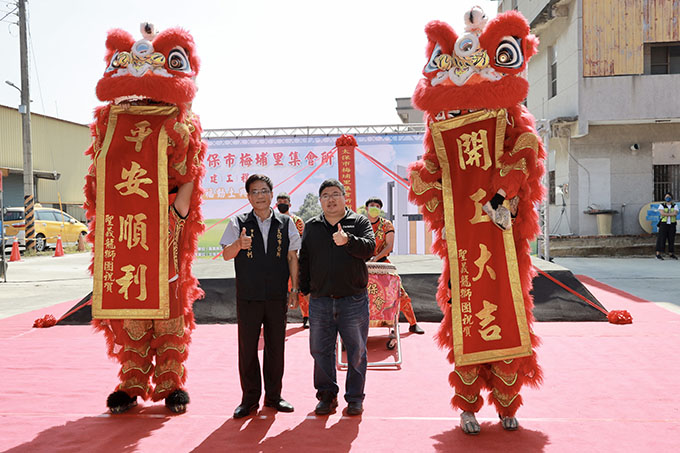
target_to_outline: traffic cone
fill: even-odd
[[[16,261],[20,261],[21,257],[20,256],[19,245],[18,240],[15,236],[13,243],[10,257],[9,261],[12,262]]]
[[[55,250],[54,257],[59,257],[64,256],[63,246],[62,243],[61,238],[59,235],[58,237]]]

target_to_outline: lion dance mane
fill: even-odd
[[[422,207],[423,217],[433,234],[432,251],[444,261],[436,298],[444,316],[436,336],[437,345],[448,352],[449,363],[455,363],[452,328],[450,266],[445,230],[444,198],[442,191],[442,169],[437,156],[430,126],[434,123],[481,110],[506,109],[507,119],[501,163],[514,169],[524,159],[524,171],[514,171],[507,177],[497,170],[484,189],[489,196],[482,203],[486,201],[501,188],[506,191],[508,200],[517,196],[519,203],[512,229],[517,256],[523,297],[533,352],[540,341],[531,329],[533,300],[530,292],[535,272],[532,268],[529,243],[539,232],[538,214],[535,207],[545,197],[541,182],[545,152],[534,125],[534,119],[522,103],[528,93],[526,70],[528,61],[537,51],[538,39],[530,33],[529,25],[520,13],[513,11],[503,13],[488,22],[478,6],[466,14],[466,32],[460,36],[447,24],[439,21],[430,21],[425,30],[428,40],[426,55],[428,61],[412,98],[413,105],[424,112],[424,120],[427,124],[422,158],[409,166],[411,185],[409,200]],[[483,398],[478,396],[481,389],[489,390],[488,400],[501,416],[514,416],[522,401],[519,391],[523,385],[538,387],[543,379],[535,352],[529,356],[511,360],[456,367],[449,377],[449,382],[456,392],[450,403],[463,411],[478,412],[483,404]],[[455,192],[456,180],[452,182]],[[422,188],[414,191],[415,185]]]

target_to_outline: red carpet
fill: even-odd
[[[293,414],[279,414],[266,407],[253,418],[234,420],[230,417],[240,399],[236,355],[236,327],[232,325],[201,325],[196,329],[188,366],[188,390],[193,400],[186,415],[170,416],[162,404],[143,403],[128,414],[114,417],[106,414],[104,401],[115,385],[116,365],[105,357],[103,338],[86,326],[59,326],[46,329],[31,329],[34,319],[49,312],[58,316],[73,306],[73,301],[0,321],[0,336],[3,391],[0,395],[0,450],[16,452],[70,452],[109,451],[113,452],[260,451],[336,452],[429,451],[627,451],[675,451],[680,441],[677,352],[680,345],[680,316],[587,278],[580,278],[608,309],[626,309],[633,315],[633,324],[623,326],[606,323],[537,323],[534,328],[544,341],[538,353],[546,375],[542,389],[524,391],[525,404],[517,414],[522,428],[517,432],[503,432],[493,410],[486,405],[479,415],[483,431],[477,438],[464,435],[458,427],[458,414],[448,406],[452,391],[446,380],[450,367],[431,339],[437,324],[424,324],[426,336],[406,335],[402,340],[404,362],[401,370],[369,370],[363,417],[345,417],[340,410],[329,417],[313,417],[315,402],[307,332],[291,323],[287,339],[287,361],[283,396],[297,408]],[[387,355],[384,348],[386,329],[371,329],[371,362]],[[344,386],[344,371],[339,376]]]

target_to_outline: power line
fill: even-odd
[[[5,17],[6,18],[13,13],[17,11],[18,7],[15,7],[15,8],[7,13],[1,18],[0,17],[0,22],[4,21]]]

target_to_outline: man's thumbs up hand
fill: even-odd
[[[239,237],[240,247],[242,249],[247,249],[251,248],[252,244],[252,238],[246,235],[246,229],[244,226]]]
[[[348,241],[348,235],[343,231],[341,223],[338,223],[338,231],[333,234],[333,239],[336,245],[341,246],[345,245]]]

